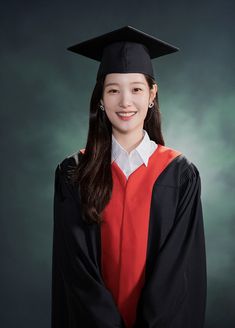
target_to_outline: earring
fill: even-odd
[[[154,103],[150,103],[152,104],[149,104],[149,108],[152,108],[154,105]]]
[[[99,106],[102,111],[104,111],[105,110],[103,105],[101,103]]]

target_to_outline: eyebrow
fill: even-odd
[[[134,82],[131,82],[131,84],[141,84],[145,85],[145,83],[138,81]],[[106,87],[112,85],[120,85],[117,83],[109,83],[104,86]]]

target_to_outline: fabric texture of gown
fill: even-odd
[[[110,201],[102,213],[105,222],[100,228],[97,224],[87,225],[82,218],[79,195],[76,189],[69,183],[68,173],[71,168],[77,165],[77,161],[82,155],[83,150],[72,156],[65,158],[57,167],[55,173],[53,250],[52,267],[52,328],[98,327],[147,328],[204,328],[207,283],[206,276],[206,257],[203,219],[201,203],[201,187],[200,176],[196,166],[180,152],[168,147],[158,145],[149,158],[147,166],[142,164],[129,175],[128,179],[114,160],[111,165],[113,181],[113,193]]]

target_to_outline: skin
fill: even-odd
[[[149,104],[153,103],[158,88],[156,83],[151,90],[150,89],[144,75],[140,73],[111,73],[106,75],[104,83],[103,95],[100,101],[103,106],[104,106],[106,114],[112,125],[112,132],[114,136],[124,149],[129,153],[140,144],[143,138],[143,130],[144,120],[147,114]],[[124,121],[119,118],[116,112],[120,112],[121,111],[136,111],[137,113],[128,121]],[[107,85],[110,83],[116,83],[113,85]]]

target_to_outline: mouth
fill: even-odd
[[[120,112],[116,112],[117,115],[122,118],[128,118],[134,116],[137,112],[138,111],[134,111],[126,112],[122,111]]]

